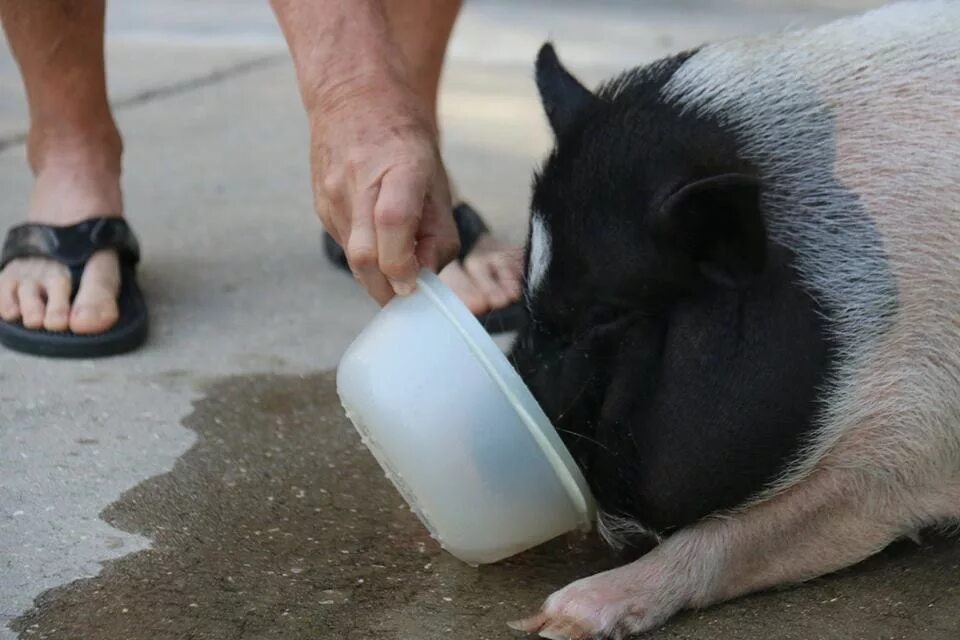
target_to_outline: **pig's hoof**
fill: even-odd
[[[643,585],[626,583],[622,580],[631,576],[618,574],[618,569],[575,582],[550,596],[538,614],[520,621],[509,623],[511,628],[552,640],[621,640],[631,635],[657,627],[676,611],[677,607],[663,601]]]

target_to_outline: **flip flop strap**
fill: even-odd
[[[73,271],[83,267],[92,255],[100,250],[111,249],[116,251],[122,265],[133,266],[139,262],[140,256],[139,243],[133,231],[123,218],[107,216],[89,219],[71,226],[56,226],[33,223],[22,224],[10,229],[6,238],[0,258],[0,270],[14,259],[32,257],[49,258],[67,266]]]
[[[474,247],[480,236],[489,232],[489,228],[478,212],[465,202],[453,207],[453,216],[457,228],[461,246],[458,259],[461,263],[467,257]]]

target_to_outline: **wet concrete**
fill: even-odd
[[[154,548],[106,563],[100,576],[42,594],[35,609],[12,625],[23,637],[123,639],[246,638],[378,638],[503,637],[505,620],[537,603],[549,586],[571,580],[586,567],[598,566],[596,549],[559,541],[514,562],[483,570],[469,568],[442,553],[387,481],[342,415],[331,374],[306,377],[238,377],[212,386],[184,424],[198,433],[197,443],[168,473],[139,484],[101,515],[113,527],[150,536]]]
[[[112,526],[153,539],[153,547],[106,563],[100,575],[45,592],[36,601],[36,607],[13,623],[21,638],[122,640],[297,638],[428,640],[444,638],[494,639],[516,637],[503,623],[536,607],[544,596],[571,580],[609,566],[612,561],[595,541],[569,536],[495,566],[471,569],[443,553],[404,505],[341,413],[331,373],[306,376],[239,376],[209,384],[184,424],[198,434],[196,443],[168,473],[137,485],[100,515]],[[684,614],[652,638],[912,639],[953,640],[960,636],[960,545],[935,536],[923,545],[902,544],[853,570],[794,589],[758,595],[709,610]]]

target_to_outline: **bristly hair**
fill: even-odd
[[[648,65],[631,69],[602,83],[597,90],[597,96],[607,102],[612,102],[624,100],[634,103],[652,100],[662,100],[661,91],[664,85],[684,63],[700,50],[693,49],[659,60]]]
[[[628,548],[639,546],[644,542],[652,542],[659,545],[663,538],[656,532],[646,527],[635,519],[599,510],[597,524],[599,534],[605,543],[617,552],[621,552]]]

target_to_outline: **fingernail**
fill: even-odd
[[[409,283],[400,281],[396,281],[390,280],[391,284],[395,292],[399,295],[408,295],[414,291],[415,286]]]

